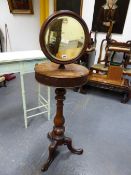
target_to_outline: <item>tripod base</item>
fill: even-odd
[[[54,160],[56,151],[58,146],[64,145],[68,146],[67,147],[72,153],[77,154],[79,155],[83,153],[83,150],[81,149],[77,149],[73,148],[72,143],[72,139],[64,136],[65,129],[64,125],[65,121],[63,114],[63,102],[65,99],[66,90],[63,88],[56,88],[55,93],[56,93],[56,97],[55,98],[57,101],[57,106],[56,115],[54,119],[54,126],[52,132],[49,132],[47,136],[50,139],[51,143],[49,147],[49,156],[46,163],[43,165],[42,170],[43,171],[49,170],[48,169],[49,167],[53,161]]]
[[[63,138],[56,140],[53,138],[52,133],[48,133],[48,137],[51,141],[51,143],[49,147],[49,156],[46,163],[44,164],[41,170],[42,171],[47,171],[49,167],[55,158],[55,154],[58,146],[62,145],[66,145],[67,147],[72,153],[77,154],[79,155],[83,153],[83,149],[77,149],[73,148],[72,143],[72,139],[68,137],[66,137],[64,136]]]

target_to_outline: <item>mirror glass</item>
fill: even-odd
[[[51,55],[53,58],[64,62],[65,61],[71,60],[77,57],[81,52],[84,46],[85,40],[85,35],[84,30],[81,24],[75,18],[68,16],[62,16],[54,19],[50,22],[46,28],[45,36],[44,34],[43,37],[43,41],[47,50]]]

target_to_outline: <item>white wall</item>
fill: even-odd
[[[14,14],[10,13],[8,5],[7,0],[0,0],[0,28],[2,28],[4,32],[4,24],[6,23],[8,26],[9,33],[10,37],[11,47],[12,47],[12,51],[26,50],[33,50],[38,49],[40,48],[39,43],[39,32],[40,28],[39,17],[39,0],[33,0],[34,14],[32,15],[18,14]],[[8,42],[8,51],[11,51],[11,50]]]
[[[83,0],[83,7],[82,16],[86,23],[88,27],[89,31],[91,30],[93,17],[94,10],[95,0]],[[128,41],[126,40],[131,40],[131,21],[130,23],[131,19],[131,4],[130,2],[129,6],[126,19],[124,27],[123,34],[114,34],[113,33],[112,38],[117,40],[121,42]],[[99,52],[100,44],[102,40],[103,39],[104,39],[106,34],[98,33],[97,35],[97,39],[96,56],[95,61],[96,63],[98,58]],[[49,9],[53,9],[53,1],[50,0],[50,4],[51,8]],[[51,10],[50,12],[52,13]]]
[[[4,28],[4,24],[7,23],[10,35],[11,44],[12,48],[13,51],[20,50],[26,50],[39,49],[39,32],[40,28],[39,19],[39,0],[33,0],[34,11],[34,15],[14,15],[9,12],[9,10],[7,0],[0,0],[0,27]],[[123,42],[127,40],[131,40],[131,23],[130,25],[131,17],[131,4],[130,2],[123,32],[123,34],[113,34],[112,36],[113,38]],[[84,0],[83,3],[83,18],[86,22],[89,29],[90,31],[91,29],[93,16],[95,0]],[[99,33],[97,37],[96,59],[97,60],[99,52],[100,43],[103,38],[105,38],[105,34],[103,34]],[[50,14],[53,13],[54,6],[53,2],[55,2],[53,0],[49,0],[50,4]]]

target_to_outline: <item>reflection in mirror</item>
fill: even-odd
[[[81,24],[74,18],[67,16],[61,16],[63,17],[58,17],[53,20],[48,24],[45,36],[44,37],[46,38],[43,38],[47,49],[48,51],[52,56],[53,57],[58,60],[65,61],[71,60],[77,57],[81,52],[84,46],[85,39],[85,35],[84,30]]]

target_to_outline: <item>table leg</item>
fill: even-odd
[[[48,85],[48,120],[50,120],[50,87]]]
[[[40,83],[38,83],[38,106],[40,106]]]
[[[26,102],[25,93],[24,80],[23,75],[24,74],[20,73],[21,86],[22,98],[23,105],[24,115],[24,119],[25,127],[26,129],[28,124],[27,121],[27,117],[26,106]]]

